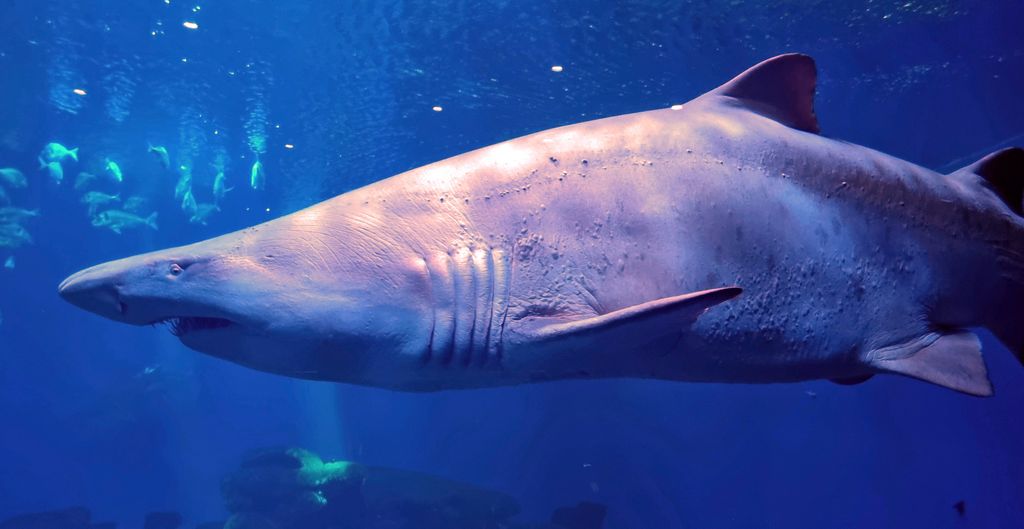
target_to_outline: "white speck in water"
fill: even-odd
[[[186,63],[188,62],[188,59],[183,57],[181,60],[181,62]]]
[[[438,105],[436,105],[432,107],[432,110],[436,112],[441,112],[443,109],[443,107]]]
[[[197,23],[192,21],[185,21],[184,23],[183,21],[183,26],[188,29],[194,30],[199,28],[197,27],[199,27]]]
[[[675,104],[670,107],[672,111],[673,110],[678,110],[682,109],[683,105],[681,104]]]
[[[559,65],[555,65],[551,66],[551,71],[554,72],[562,72],[563,70],[563,66]]]
[[[294,145],[289,143],[284,145],[284,148],[289,149],[293,149],[294,147]]]
[[[74,90],[73,88],[73,93],[78,94],[76,95],[82,96],[86,95],[87,92],[83,89],[79,88],[75,88]]]
[[[268,213],[270,212],[270,208],[269,207],[264,210]]]

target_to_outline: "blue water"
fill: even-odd
[[[905,378],[880,377],[853,388],[823,382],[757,386],[628,381],[570,382],[479,391],[413,395],[262,374],[190,351],[163,329],[125,327],[77,309],[56,297],[56,284],[71,272],[101,261],[203,239],[253,224],[417,166],[518,135],[574,122],[685,102],[766,57],[791,50],[812,54],[820,67],[817,112],[825,135],[869,146],[935,169],[952,170],[1004,145],[1024,143],[1024,4],[1018,1],[763,1],[752,5],[714,1],[354,1],[5,0],[0,16],[0,167],[18,167],[30,180],[27,189],[8,191],[15,205],[41,211],[25,224],[35,243],[16,249],[0,248],[0,262],[13,255],[14,269],[0,268],[0,518],[83,504],[99,519],[139,528],[147,511],[181,511],[186,527],[226,517],[219,482],[252,449],[276,445],[302,446],[322,455],[443,475],[513,495],[523,508],[520,520],[547,520],[553,509],[586,500],[608,506],[607,528],[618,528],[1023,527],[1024,523],[1024,420],[1024,368],[986,333],[984,346],[996,397],[978,400]],[[125,182],[96,188],[145,199],[144,214],[157,211],[159,230],[136,226],[119,234],[92,224],[73,181],[82,170],[100,175],[106,157],[121,165]],[[218,157],[232,187],[206,225],[192,223],[173,193],[181,171],[191,171],[196,200],[209,203]],[[59,186],[38,168],[37,154],[51,140],[81,150]],[[257,155],[266,168],[266,190],[252,190],[248,172]],[[171,168],[164,170],[146,144],[167,146]]]

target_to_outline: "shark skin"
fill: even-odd
[[[907,375],[976,396],[992,393],[977,337],[967,327],[988,327],[1020,357],[1024,347],[1019,301],[1024,297],[1024,222],[1020,217],[1024,151],[1009,148],[947,176],[873,150],[820,136],[813,108],[816,68],[809,56],[790,54],[772,58],[685,105],[556,128],[483,148],[386,179],[267,223],[202,242],[101,264],[72,275],[59,286],[60,295],[78,306],[117,321],[138,325],[167,322],[187,347],[247,366],[288,376],[415,391],[484,387],[563,379],[625,377],[701,382],[772,383],[819,379],[855,384],[881,372]]]

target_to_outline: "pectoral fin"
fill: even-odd
[[[930,333],[904,344],[874,350],[869,355],[869,363],[881,371],[902,374],[975,396],[992,396],[992,388],[981,352],[980,342],[974,333],[967,331],[957,331],[948,333]]]
[[[743,291],[737,287],[725,287],[663,298],[631,306],[596,316],[579,319],[561,316],[530,318],[522,320],[516,329],[517,333],[533,341],[549,341],[569,339],[614,340],[631,337],[635,342],[637,338],[649,339],[679,332],[691,324],[709,308],[735,297]]]

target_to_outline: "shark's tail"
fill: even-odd
[[[78,154],[79,148],[77,147],[72,149],[69,152],[70,157],[76,162],[78,161]]]
[[[953,173],[962,181],[979,184],[1000,200],[1005,208],[999,215],[1008,220],[1005,224],[1009,229],[1004,233],[987,235],[987,239],[993,246],[996,258],[1000,281],[998,306],[988,308],[984,323],[1024,364],[1024,262],[1024,148],[1010,147],[993,153]]]

